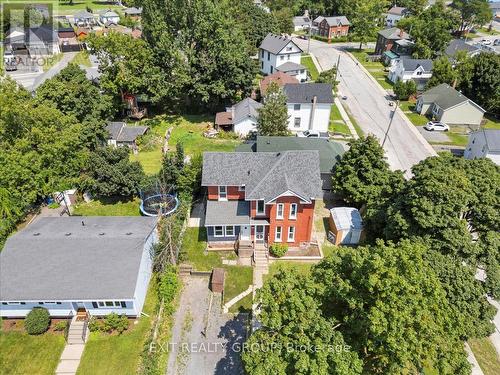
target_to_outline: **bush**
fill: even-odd
[[[68,322],[64,320],[57,322],[54,326],[54,330],[57,331],[64,331],[66,328],[68,324]]]
[[[88,324],[88,327],[91,332],[104,331],[104,322],[100,319],[94,318],[96,317],[91,317]]]
[[[53,202],[49,204],[48,207],[50,209],[55,209],[59,208],[59,204],[57,202]]]
[[[178,277],[174,269],[170,268],[165,271],[161,276],[158,285],[158,290],[159,298],[163,300],[166,305],[171,303],[175,297],[179,289],[180,284],[179,283]]]
[[[48,310],[44,308],[38,308],[38,307],[31,310],[28,314],[25,320],[25,328],[28,334],[32,335],[36,335],[44,333],[49,328],[50,322],[50,316]]]
[[[288,245],[285,244],[275,243],[271,245],[270,246],[270,253],[274,256],[280,258],[285,255],[288,250]]]
[[[416,84],[413,80],[409,80],[405,82],[398,80],[394,85],[393,90],[398,99],[402,100],[406,100],[411,96],[416,94],[417,89]]]
[[[121,334],[121,333],[127,329],[129,324],[128,319],[125,315],[119,315],[115,313],[110,313],[112,314],[107,315],[104,320],[104,326],[103,324],[104,331],[109,332],[116,331]]]

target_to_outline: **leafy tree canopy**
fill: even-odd
[[[265,99],[264,106],[259,109],[259,117],[257,127],[259,134],[269,136],[284,136],[289,135],[288,124],[288,111],[286,106],[287,98],[283,91],[275,82],[272,82],[267,89]]]
[[[488,0],[454,0],[451,5],[451,7],[457,10],[460,16],[460,26],[458,30],[461,32],[465,31],[477,25],[483,25],[492,20],[492,15],[491,11],[489,7]]]

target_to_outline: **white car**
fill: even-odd
[[[491,45],[492,43],[492,41],[488,39],[483,39],[482,41],[481,39],[481,44],[486,45]]]
[[[316,130],[307,130],[303,132],[297,132],[296,135],[298,137],[318,138],[328,138],[328,133],[323,133]]]
[[[449,131],[449,126],[446,124],[442,122],[438,121],[429,121],[423,128],[429,131]]]

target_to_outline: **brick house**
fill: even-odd
[[[409,40],[411,39],[410,35],[403,31],[403,30],[396,27],[393,27],[382,30],[378,32],[376,44],[375,49],[375,55],[382,55],[386,51],[391,51],[396,41],[403,40]]]
[[[319,154],[317,150],[300,151],[267,152],[235,152],[231,153],[215,152],[204,152],[203,159],[202,186],[207,187],[208,192],[205,219],[208,244],[210,248],[234,248],[239,251],[241,247],[253,249],[256,244],[270,244],[281,241],[292,248],[311,241],[315,199],[322,197]]]
[[[318,23],[317,30],[317,34],[323,37],[330,39],[343,36],[347,36],[348,34],[350,23],[345,16],[336,16],[334,17],[322,17],[321,21]]]

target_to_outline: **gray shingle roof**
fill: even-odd
[[[76,19],[92,19],[94,18],[94,14],[89,12],[85,10],[81,10],[81,11],[75,13],[73,16]]]
[[[344,25],[342,26],[350,25],[350,23],[348,19],[344,16],[334,16],[330,17],[325,17],[326,21],[327,21],[328,25],[333,26]]]
[[[297,71],[302,69],[306,69],[306,67],[300,64],[295,63],[290,61],[288,61],[276,67],[277,70],[283,72]]]
[[[291,38],[285,36],[272,34],[270,32],[264,39],[261,44],[259,48],[263,49],[272,53],[277,54],[285,48],[289,43],[293,43],[301,51],[302,51],[292,40]]]
[[[479,51],[480,50],[476,47],[472,45],[465,43],[465,41],[460,39],[454,39],[449,43],[444,52],[447,56],[451,57],[455,57],[458,51],[466,51],[467,53],[471,53],[475,51]]]
[[[108,122],[107,128],[106,128],[110,135],[110,139],[113,139],[120,142],[134,142],[138,136],[142,135],[150,128],[146,126],[128,126],[123,122]]]
[[[386,39],[395,40],[404,39],[408,39],[411,37],[407,33],[403,31],[402,33],[399,28],[395,27],[391,27],[393,28],[388,28],[380,31],[377,33],[381,35]]]
[[[286,84],[284,87],[284,92],[287,96],[287,103],[312,103],[314,95],[317,97],[317,103],[333,103],[334,101],[332,90],[332,85],[324,83],[306,83],[302,84]]]
[[[245,185],[245,199],[250,200],[263,199],[267,202],[271,201],[277,196],[288,191],[291,191],[305,200],[321,197],[321,182],[320,175],[319,154],[317,150],[309,150],[307,151],[263,152],[250,153],[246,152],[223,153],[219,152],[204,152],[203,159],[202,186],[211,186],[225,185],[232,186]]]
[[[142,8],[131,7],[124,10],[124,13],[128,15],[138,15],[142,14]]]
[[[258,110],[264,105],[250,98],[247,98],[234,105],[232,110],[233,112],[233,124],[238,122],[246,118],[250,117],[258,120],[259,114]]]
[[[4,301],[32,300],[36,301],[59,300],[126,299],[133,299],[145,240],[155,227],[156,218],[140,217],[74,217],[50,217],[40,218],[8,239],[0,256],[0,298]]]
[[[388,12],[388,14],[403,16],[404,14],[408,12],[407,8],[403,7],[393,6]]]
[[[422,98],[424,102],[429,103],[435,103],[444,110],[455,106],[468,101],[475,106],[484,112],[484,110],[471,100],[447,84],[443,83],[426,91],[422,94]]]
[[[414,71],[420,66],[427,72],[428,72],[432,71],[433,65],[433,64],[432,60],[428,59],[419,59],[405,58],[401,58],[401,61],[403,65],[405,71]]]
[[[309,17],[301,16],[295,16],[297,17],[293,17],[292,23],[293,21],[294,26],[299,26],[308,25],[311,23],[311,19]]]
[[[494,129],[482,129],[482,131],[487,142],[489,151],[500,151],[500,130]]]
[[[220,201],[215,201],[207,200],[205,223],[206,226],[221,225],[226,225],[231,224],[235,225],[250,224],[250,202],[238,200]]]

